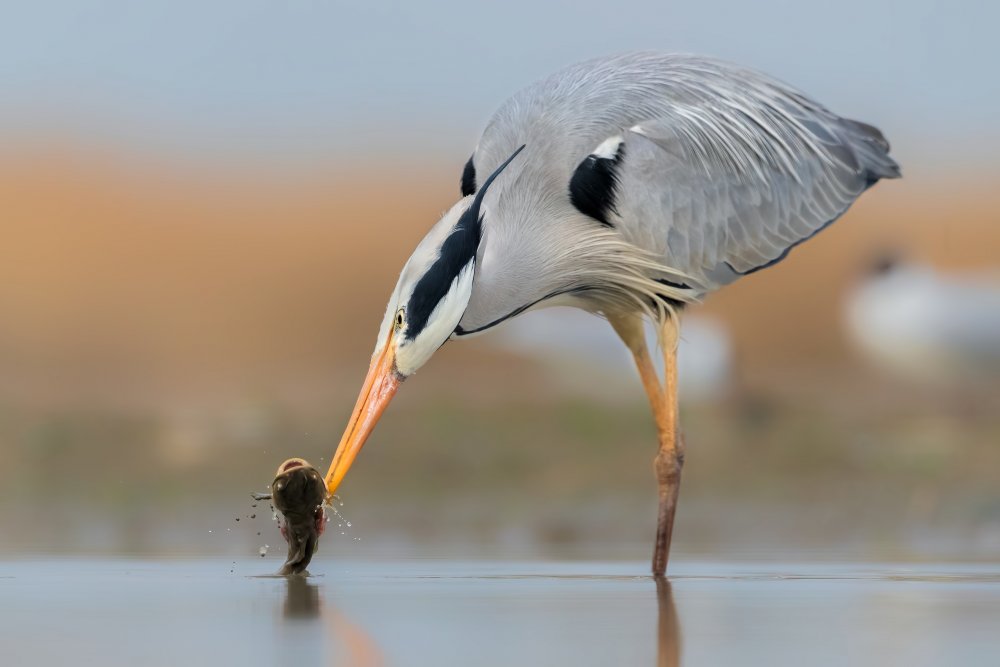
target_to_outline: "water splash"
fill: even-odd
[[[333,496],[330,500],[328,507],[334,515],[336,515],[338,522],[337,527],[349,529],[353,526],[352,522],[346,518],[339,508],[344,506],[344,502],[337,496]],[[356,541],[360,541],[361,537],[351,537]],[[346,536],[346,530],[342,530],[341,534]],[[327,522],[331,521],[331,518],[328,513]]]

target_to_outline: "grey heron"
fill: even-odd
[[[760,72],[706,57],[652,53],[632,53],[577,63],[529,86],[508,99],[493,115],[460,176],[462,198],[430,229],[403,267],[381,324],[367,377],[324,481],[333,495],[401,383],[420,368],[447,341],[482,333],[530,309],[566,304],[605,317],[632,353],[650,403],[659,436],[654,468],[660,491],[652,572],[661,576],[666,569],[684,457],[684,440],[678,424],[676,350],[680,309],[733,281],[779,262],[789,251],[839,218],[861,193],[881,179],[901,175],[882,133],[868,124],[839,117],[795,89]],[[665,367],[660,379],[643,332],[644,320],[656,324]]]

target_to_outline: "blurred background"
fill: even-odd
[[[283,458],[302,455],[324,470],[361,385],[388,293],[413,246],[458,196],[459,174],[491,112],[516,89],[573,61],[629,49],[701,52],[757,67],[791,83],[843,115],[875,124],[890,138],[905,179],[878,184],[838,223],[774,268],[748,277],[689,312],[682,352],[682,415],[689,451],[673,549],[686,556],[982,560],[1000,558],[1000,129],[1000,47],[993,34],[1000,6],[971,0],[842,0],[836,7],[788,0],[672,2],[339,3],[330,1],[88,2],[5,3],[0,35],[0,554],[247,555],[280,538],[267,510],[250,506],[249,492],[263,489]],[[401,391],[341,489],[344,516],[323,552],[352,557],[422,553],[443,555],[647,557],[655,517],[654,428],[630,360],[603,321],[553,309],[525,316],[488,336],[449,345]],[[555,328],[570,339],[558,349],[545,336]]]

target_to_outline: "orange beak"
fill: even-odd
[[[328,494],[333,495],[403,380],[396,369],[393,345],[394,332],[390,332],[384,348],[373,360],[347,427],[335,452],[325,479]]]

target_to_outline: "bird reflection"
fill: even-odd
[[[320,617],[321,607],[321,599],[318,587],[310,583],[305,576],[297,575],[286,576],[286,593],[283,608],[283,616],[286,620],[301,619],[313,619]]]
[[[318,586],[311,583],[306,576],[298,575],[285,576],[286,584],[286,592],[282,609],[282,616],[285,621],[292,622],[307,620],[320,620],[319,627],[326,626],[326,631],[319,633],[324,639],[327,649],[325,653],[328,658],[338,654],[344,658],[343,664],[359,667],[374,667],[385,664],[381,653],[373,639],[365,629],[350,620],[333,605],[325,602]],[[296,643],[311,643],[306,636],[296,635]],[[310,632],[310,637],[315,638],[315,634]],[[306,648],[300,645],[299,649]]]
[[[328,664],[335,655],[343,659],[335,663],[363,667],[373,667],[385,664],[382,654],[372,637],[365,629],[349,619],[332,604],[325,601],[319,587],[300,575],[285,576],[286,586],[281,615],[290,628],[300,628],[287,638],[295,644],[290,647],[291,653],[303,658],[312,657],[307,662],[323,663],[319,656],[324,655]],[[656,627],[657,665],[661,667],[678,667],[681,663],[681,631],[671,585],[666,577],[654,577],[657,602],[657,623]],[[300,621],[318,621],[313,623],[304,624]]]
[[[658,610],[657,635],[657,667],[675,667],[680,665],[681,648],[680,643],[680,627],[676,608],[673,597],[671,584],[665,576],[654,577],[656,587]]]

